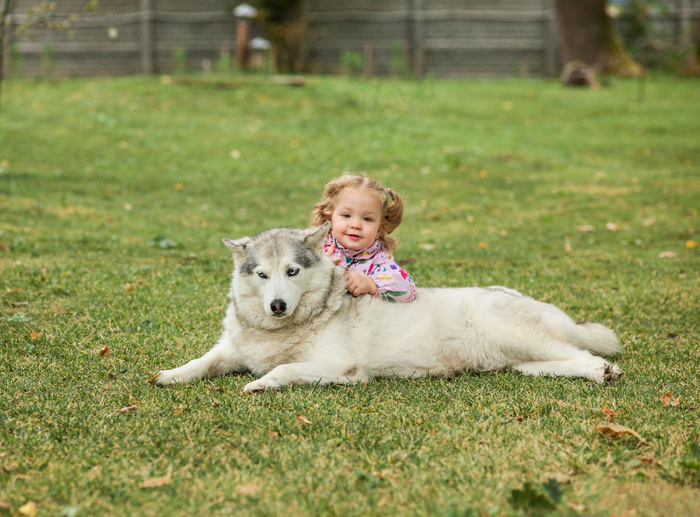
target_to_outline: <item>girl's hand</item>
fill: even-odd
[[[325,254],[329,257],[331,257],[333,261],[336,265],[340,265],[341,260],[340,257],[336,258],[332,258],[333,254],[336,249],[335,243],[333,242],[332,242],[329,247],[326,251]]]
[[[356,272],[346,271],[346,280],[347,290],[354,296],[358,296],[362,294],[370,294],[374,295],[377,291],[377,285],[371,278],[362,274]]]

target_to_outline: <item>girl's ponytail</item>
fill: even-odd
[[[401,197],[390,189],[387,189],[388,196],[392,201],[390,205],[386,208],[384,218],[385,216],[385,230],[387,234],[392,233],[400,224],[402,220],[404,203]]]

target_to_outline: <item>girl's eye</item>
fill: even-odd
[[[290,277],[296,276],[299,272],[300,270],[297,268],[290,268],[287,273]]]
[[[369,223],[373,222],[373,219],[369,217],[367,217],[363,219],[367,222],[371,222]]]
[[[342,214],[342,217],[345,218],[349,218],[352,217],[348,214]]]
[[[258,272],[258,276],[262,279],[266,279],[268,278],[267,275],[266,275],[262,272]]]

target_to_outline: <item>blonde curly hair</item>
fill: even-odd
[[[352,188],[365,189],[379,201],[382,207],[382,217],[378,237],[384,250],[389,252],[395,249],[399,241],[389,235],[400,225],[403,215],[403,201],[399,195],[372,178],[359,174],[345,174],[326,184],[321,202],[316,204],[312,213],[311,226],[317,227],[330,220],[337,203],[338,198],[343,189]]]

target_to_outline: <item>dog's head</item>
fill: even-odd
[[[316,305],[324,303],[321,297],[327,293],[332,282],[334,264],[324,253],[324,240],[330,228],[330,223],[326,223],[320,227],[303,230],[276,228],[265,231],[253,238],[247,237],[236,240],[223,239],[224,243],[233,253],[235,267],[233,275],[231,296],[236,306],[236,317],[255,326],[270,329],[283,327],[291,320],[298,322],[311,313]]]

